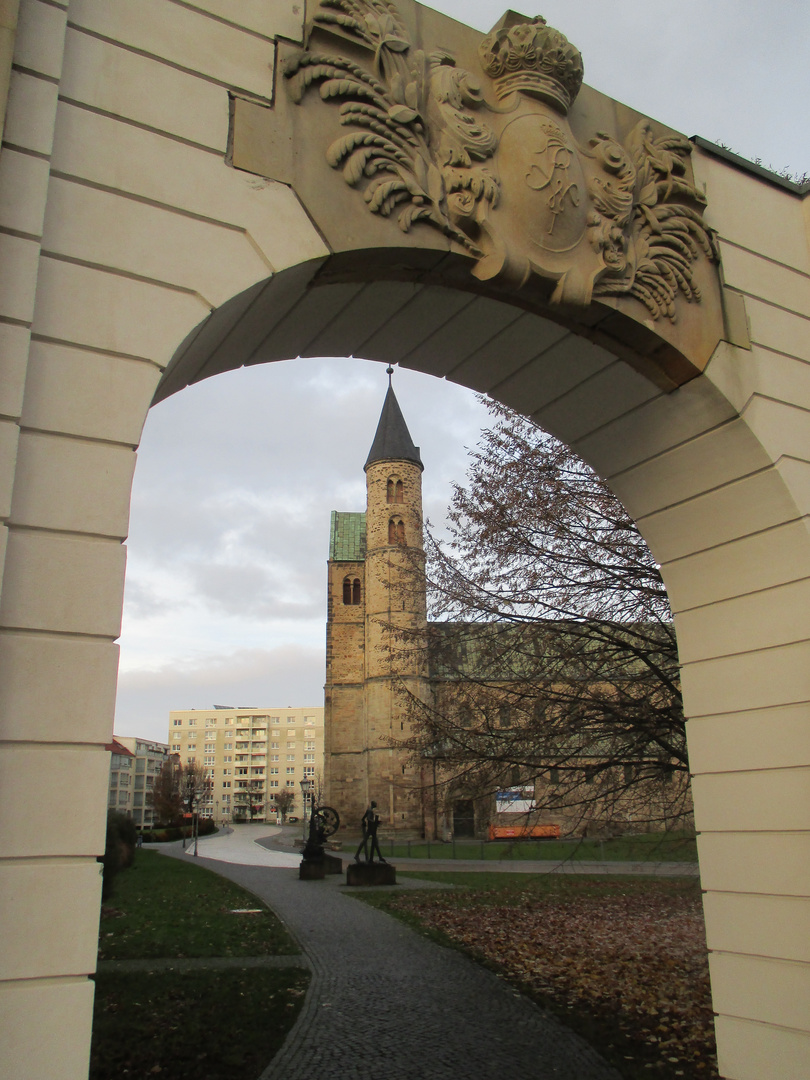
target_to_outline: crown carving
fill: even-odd
[[[483,39],[479,47],[479,54],[484,70],[494,81],[496,94],[500,100],[516,91],[522,91],[546,102],[566,114],[577,95],[582,83],[584,71],[581,53],[560,32],[548,26],[545,19],[539,16],[530,22],[502,27],[493,31]]]

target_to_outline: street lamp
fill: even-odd
[[[306,842],[306,806],[307,804],[306,795],[314,790],[314,781],[310,779],[306,778],[300,781],[302,797],[302,804],[303,834],[302,839]]]

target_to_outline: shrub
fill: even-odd
[[[132,819],[111,809],[108,813],[104,855],[97,860],[102,863],[103,882],[102,887],[102,900],[108,899],[112,892],[114,878],[119,871],[132,865],[137,837],[137,832]]]

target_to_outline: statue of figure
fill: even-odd
[[[366,862],[373,862],[375,850],[379,862],[386,862],[381,853],[377,836],[380,819],[376,811],[377,802],[371,801],[361,820],[362,838],[355,855],[355,861],[360,863],[360,852],[363,851]]]

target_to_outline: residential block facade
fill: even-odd
[[[148,797],[154,785],[155,779],[168,758],[169,748],[167,744],[136,737],[118,736],[115,740],[134,754],[134,772],[132,776],[131,797],[131,804],[127,811],[138,827],[149,827],[153,824],[154,816]]]
[[[322,706],[291,707],[237,708],[215,706],[208,710],[171,711],[169,718],[168,748],[172,754],[178,754],[181,764],[201,764],[211,784],[201,803],[201,814],[222,822],[249,815],[247,804],[260,805],[253,820],[275,820],[275,795],[283,788],[295,790],[295,801],[290,811],[294,814],[302,811],[301,780],[314,780],[317,788],[323,772],[324,750],[324,710]],[[308,808],[310,797],[304,796]]]
[[[138,828],[150,827],[154,819],[148,796],[154,785],[155,779],[168,757],[169,749],[167,744],[134,737],[116,736],[107,749],[111,751],[108,809],[130,816]]]

